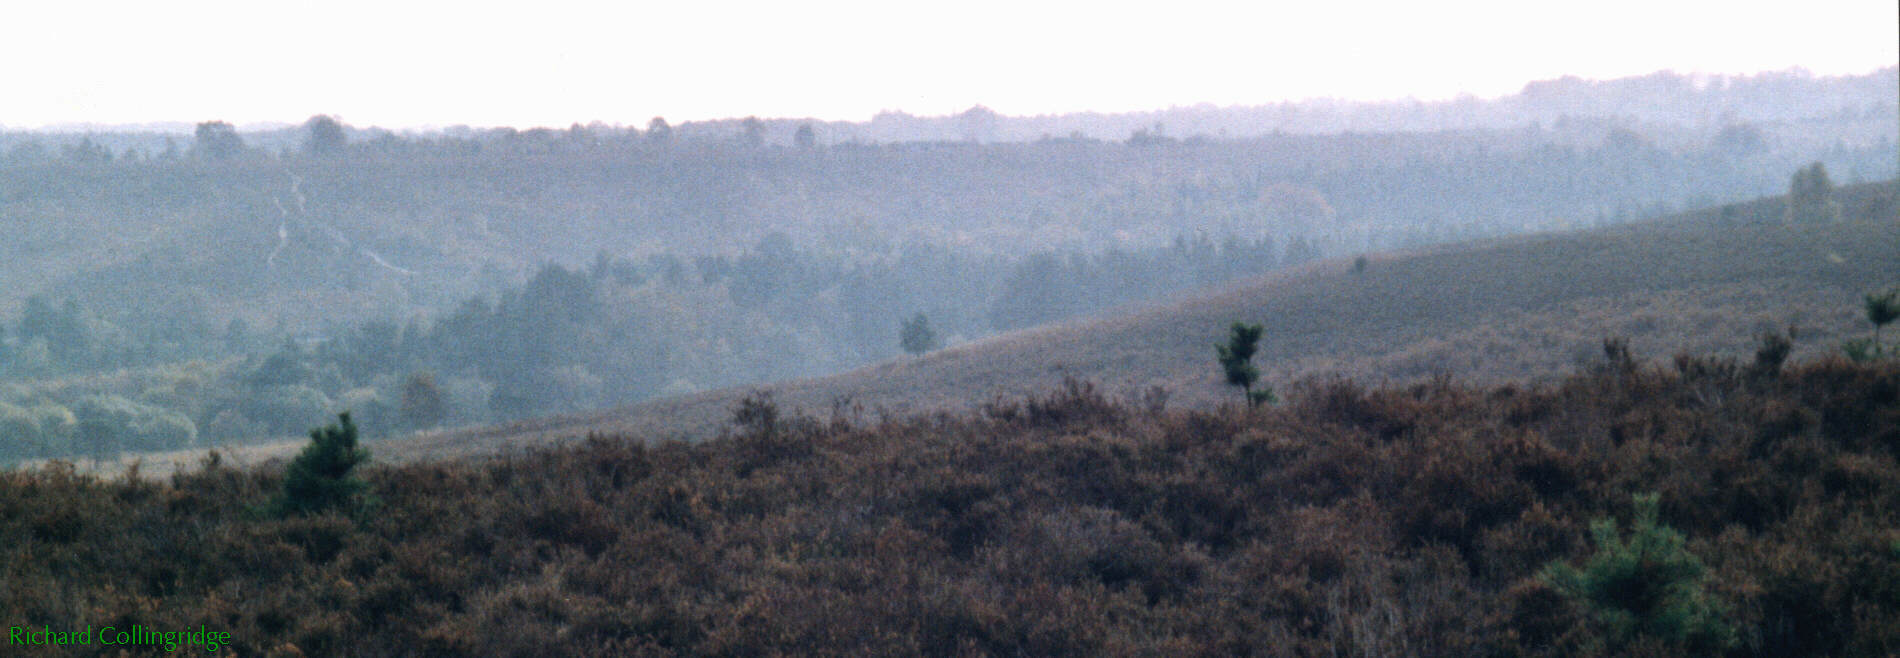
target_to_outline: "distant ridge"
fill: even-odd
[[[1858,75],[1817,76],[1801,68],[1732,75],[1682,74],[1668,70],[1604,80],[1568,76],[1527,82],[1518,93],[1491,98],[1355,100],[1313,98],[1255,105],[1189,104],[1142,111],[1009,115],[978,105],[950,115],[915,115],[899,111],[881,112],[860,122],[793,117],[689,119],[673,127],[681,137],[737,134],[747,121],[761,121],[768,142],[790,144],[798,125],[815,125],[822,143],[967,141],[1014,142],[1080,137],[1121,141],[1139,132],[1155,138],[1247,138],[1275,133],[1408,132],[1517,128],[1566,122],[1611,122],[1617,124],[1670,124],[1711,129],[1752,122],[1783,122],[1848,116],[1890,122],[1900,90],[1900,69],[1892,66]],[[0,133],[98,134],[139,133],[190,136],[198,121],[217,120],[215,116],[128,124],[68,123],[37,126],[0,126]],[[283,133],[265,144],[294,147],[303,117],[281,117],[273,121],[244,122],[238,130],[257,137]],[[388,131],[411,134],[469,131],[469,125],[412,126],[355,126],[361,140]],[[649,119],[643,117],[576,117],[571,124],[638,127]],[[568,124],[540,126],[564,131]]]

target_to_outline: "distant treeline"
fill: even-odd
[[[1093,253],[1045,251],[1018,257],[985,254],[914,244],[892,255],[848,254],[800,245],[784,233],[772,233],[736,255],[620,257],[601,252],[585,267],[544,264],[525,282],[463,299],[446,310],[362,322],[341,316],[313,331],[253,326],[239,317],[220,324],[204,304],[161,305],[148,314],[93,308],[71,298],[29,297],[17,324],[0,322],[0,376],[16,382],[0,391],[0,421],[13,431],[0,459],[176,448],[207,441],[247,441],[302,432],[340,409],[352,409],[370,435],[573,411],[725,386],[828,374],[898,355],[902,323],[920,314],[951,344],[1256,275],[1325,255],[1306,239],[1179,237],[1167,246]],[[1731,205],[1704,212],[1710,222],[1861,221],[1891,216],[1891,200],[1862,185],[1837,199],[1828,191],[1812,200],[1833,211],[1832,219],[1796,219],[1778,203]],[[1790,183],[1812,186],[1814,167],[1807,167]]]
[[[1607,118],[1635,125],[1664,125],[1711,131],[1739,123],[1789,124],[1817,119],[1857,119],[1890,123],[1900,96],[1900,76],[1890,67],[1860,75],[1816,76],[1799,68],[1746,75],[1679,74],[1667,71],[1610,80],[1587,80],[1573,76],[1529,82],[1518,93],[1491,99],[1358,101],[1314,99],[1253,106],[1192,105],[1142,112],[1007,116],[980,105],[948,116],[922,116],[887,110],[866,121],[820,121],[811,119],[747,117],[671,124],[657,117],[573,126],[597,133],[645,127],[647,132],[685,140],[728,140],[751,144],[783,146],[915,142],[1018,142],[1073,138],[1121,140],[1136,136],[1160,139],[1227,139],[1279,134],[1323,134],[1349,132],[1429,132],[1463,130],[1515,130],[1534,125],[1549,126]],[[171,123],[124,127],[68,127],[56,129],[71,138],[38,143],[18,133],[0,136],[0,150],[19,143],[41,154],[72,154],[100,158],[178,155],[189,146],[175,136],[193,131],[190,124]],[[250,141],[272,152],[305,148],[309,140],[302,126],[246,126]],[[421,133],[347,127],[336,136],[354,141],[379,141]],[[458,126],[433,132],[452,138],[481,134],[482,129]]]
[[[194,432],[132,430],[157,422],[114,421],[137,445],[301,432],[337,407],[357,408],[368,432],[515,417],[734,384],[828,373],[896,355],[899,323],[920,314],[951,344],[1247,276],[1318,257],[1624,221],[1781,193],[1817,160],[1840,183],[1895,177],[1892,76],[1818,79],[1794,73],[1712,81],[1663,75],[1612,83],[1547,82],[1509,99],[1416,106],[1307,104],[1255,110],[1183,110],[1102,131],[975,111],[936,122],[884,116],[868,125],[907,125],[886,136],[804,121],[767,120],[521,130],[457,128],[403,135],[320,116],[284,130],[243,132],[216,120],[177,133],[0,133],[0,319],[17,318],[0,337],[0,398],[34,419],[37,455],[122,441],[78,441],[85,419],[56,410],[153,408],[124,418],[182,414]],[[1380,131],[1319,134],[1264,119],[1276,111],[1290,126],[1358,126],[1364,117],[1388,116]],[[1200,112],[1222,119],[1202,126],[1173,118]],[[1214,123],[1232,120],[1264,128],[1219,132]],[[942,121],[993,132],[941,133]],[[1423,115],[1472,121],[1417,124]]]
[[[98,318],[69,299],[60,305],[35,296],[10,339],[0,323],[0,374],[25,381],[155,366],[191,359],[227,360],[181,392],[175,382],[110,396],[110,386],[24,387],[0,399],[13,399],[22,432],[2,455],[21,457],[183,447],[198,439],[241,440],[301,431],[333,409],[352,405],[369,433],[380,434],[448,422],[478,422],[586,409],[667,394],[833,372],[897,355],[901,321],[921,312],[951,342],[1051,322],[1267,271],[1317,255],[1305,242],[1181,240],[1166,248],[1087,255],[1044,253],[1018,259],[968,257],[937,248],[913,248],[890,260],[852,263],[797,248],[782,234],[774,234],[737,257],[703,256],[690,261],[670,255],[635,261],[601,255],[585,269],[547,264],[525,283],[491,298],[473,297],[434,317],[335,326],[327,333],[269,335],[237,322],[219,329],[202,317],[174,314],[170,320],[122,327]],[[131,415],[115,430],[80,440],[78,424],[51,417],[108,403],[116,408],[181,415],[190,430],[141,439]],[[415,408],[417,395],[434,396],[443,413],[429,420]],[[426,373],[429,391],[417,391],[414,379]]]
[[[982,256],[1161,247],[1180,236],[1308,242],[1323,253],[1341,253],[1609,223],[1783,192],[1790,172],[1819,160],[1841,183],[1890,178],[1896,173],[1892,122],[1851,118],[1778,125],[1741,123],[1710,131],[1592,119],[1515,131],[1264,136],[1232,140],[1063,139],[1011,144],[950,143],[776,147],[730,138],[655,137],[653,128],[441,133],[319,145],[317,127],[305,130],[310,147],[276,152],[245,144],[243,135],[214,129],[159,156],[105,159],[106,148],[50,157],[19,145],[0,155],[0,278],[23,283],[0,290],[0,310],[16,311],[28,294],[75,297],[90,307],[146,314],[159,305],[202,305],[220,324],[237,315],[254,325],[313,329],[342,315],[358,320],[445,309],[470,294],[496,294],[549,262],[581,267],[602,250],[616,257],[735,255],[776,231],[821,251],[884,258],[917,243]]]

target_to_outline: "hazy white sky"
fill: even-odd
[[[1350,2],[1036,2],[1031,0],[731,2],[602,3],[559,0],[513,3],[334,0],[323,2],[71,1],[0,7],[0,125],[13,128],[84,122],[121,123],[168,121],[296,122],[323,112],[360,126],[634,124],[660,114],[674,121],[748,115],[863,120],[886,108],[924,115],[955,113],[979,103],[1005,114],[1146,110],[1199,103],[1254,104],[1318,97],[1443,99],[1467,92],[1486,98],[1516,92],[1525,82],[1568,74],[1604,79],[1653,72],[1746,73],[1802,66],[1818,74],[1866,73],[1900,60],[1900,11],[1891,0],[1720,1],[1609,0],[1555,4],[1533,0]]]

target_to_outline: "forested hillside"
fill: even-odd
[[[513,442],[572,439],[592,432],[700,436],[712,430],[735,402],[752,389],[774,392],[784,403],[821,410],[840,402],[895,412],[963,408],[994,395],[1021,395],[1056,386],[1067,376],[1094,380],[1119,399],[1144,399],[1160,394],[1178,404],[1204,406],[1233,396],[1214,366],[1212,346],[1235,320],[1264,326],[1259,363],[1268,384],[1318,376],[1343,376],[1366,382],[1409,382],[1441,377],[1480,382],[1506,382],[1552,376],[1595,358],[1602,338],[1621,335],[1656,362],[1679,354],[1748,354],[1764,333],[1783,335],[1801,359],[1840,353],[1847,342],[1867,338],[1870,327],[1861,309],[1862,296],[1900,287],[1900,214],[1893,182],[1843,188],[1830,203],[1857,209],[1833,223],[1789,224],[1786,197],[1768,198],[1616,227],[1375,254],[1362,263],[1348,257],[1317,262],[1110,317],[1075,321],[1009,334],[826,377],[726,389],[604,410],[423,437],[389,446],[390,452],[415,457],[486,453]]]
[[[780,140],[781,122],[575,126],[565,130],[455,129],[399,135],[316,117],[303,126],[254,133],[207,121],[189,135],[0,133],[0,381],[0,415],[19,429],[0,453],[14,457],[144,450],[296,434],[339,409],[355,409],[372,435],[565,413],[657,397],[840,372],[900,355],[899,328],[921,319],[934,345],[959,346],[1003,332],[1080,318],[1315,262],[1391,249],[1627,222],[1681,208],[1710,206],[1734,224],[1822,221],[1731,205],[1790,189],[1791,175],[1821,163],[1820,193],[1849,219],[1891,211],[1852,182],[1894,175],[1892,123],[1871,119],[1864,78],[1806,79],[1827,111],[1799,119],[1741,104],[1733,116],[1690,120],[1675,110],[1704,92],[1644,96],[1628,86],[1557,84],[1577,113],[1549,123],[1514,110],[1495,115],[1530,122],[1507,129],[1488,122],[1424,132],[1185,135],[1149,125],[1121,138],[869,142],[814,130]],[[1597,93],[1661,99],[1626,117],[1582,101]],[[1760,80],[1718,92],[1736,104]]]

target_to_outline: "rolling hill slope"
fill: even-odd
[[[1133,310],[1126,315],[1027,330],[821,378],[672,398],[591,413],[420,435],[381,444],[380,456],[399,460],[481,454],[495,449],[602,433],[693,439],[719,432],[735,402],[756,389],[811,415],[895,413],[964,408],[998,396],[1048,390],[1070,376],[1094,382],[1113,394],[1133,397],[1158,385],[1175,404],[1205,405],[1232,398],[1215,368],[1212,347],[1233,321],[1259,322],[1267,329],[1257,361],[1269,382],[1283,390],[1315,377],[1346,376],[1369,383],[1437,376],[1487,382],[1545,378],[1599,359],[1604,337],[1627,336],[1638,359],[1665,359],[1678,352],[1748,355],[1759,333],[1793,327],[1798,360],[1834,351],[1842,340],[1866,333],[1859,307],[1861,294],[1900,284],[1900,217],[1896,217],[1895,184],[1891,182],[1843,188],[1838,194],[1848,221],[1824,225],[1781,224],[1782,200],[1773,198],[1607,229],[1509,239],[1371,256],[1363,272],[1348,261],[1329,261],[1256,279],[1187,300]]]

